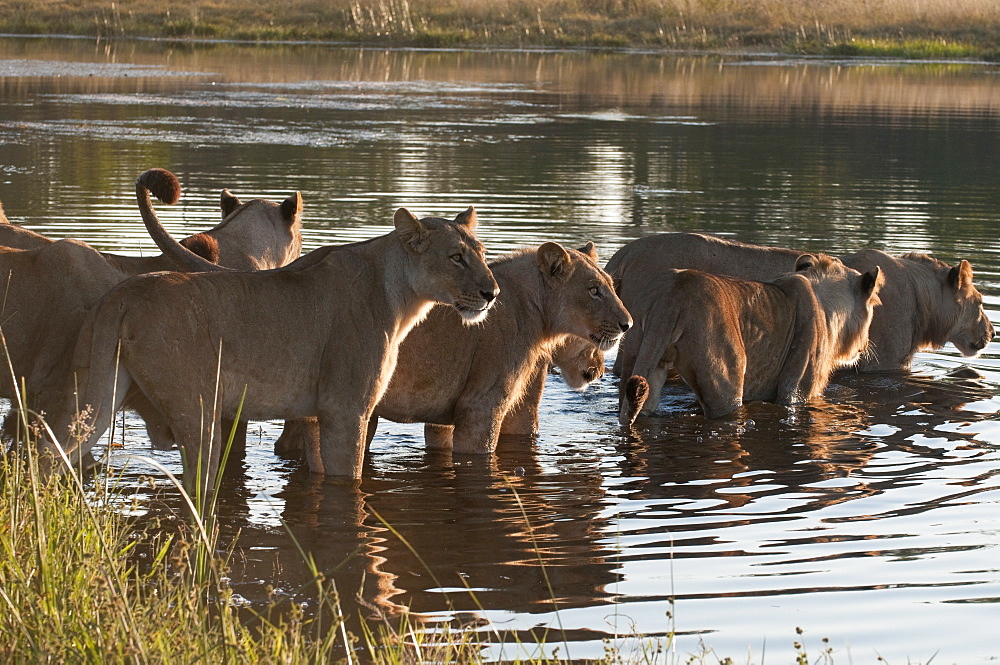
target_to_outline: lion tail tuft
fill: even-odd
[[[181,193],[181,184],[175,175],[169,171],[161,168],[153,168],[142,173],[137,179],[136,184],[148,190],[162,202],[172,206],[179,200]]]

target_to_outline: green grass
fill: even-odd
[[[360,621],[359,634],[350,634],[336,587],[314,566],[309,592],[311,613],[281,596],[265,607],[247,607],[234,595],[228,583],[228,564],[237,543],[222,546],[211,515],[167,523],[128,515],[144,513],[146,507],[103,472],[83,483],[72,473],[41,478],[33,453],[0,460],[0,661],[14,663],[232,663],[237,664],[372,663],[380,665],[435,663],[476,664],[490,662],[482,640],[490,641],[503,661],[531,664],[569,663],[559,628],[551,628],[538,642],[498,631],[439,624],[431,628],[407,616]],[[607,639],[603,656],[587,661],[596,665],[727,664],[757,662],[722,657],[703,645],[696,653],[678,654],[671,638],[639,638],[622,641]],[[833,653],[825,639],[819,657],[810,661],[800,633],[794,644],[794,663],[833,663]],[[302,551],[305,561],[312,563],[311,554]]]
[[[905,39],[896,41],[873,39],[857,39],[830,45],[819,50],[824,55],[874,57],[912,59],[971,59],[976,58],[993,61],[1000,61],[1000,49],[985,48],[963,42],[951,42],[944,39]]]
[[[992,0],[836,0],[821,3],[810,0],[506,0],[385,0],[375,3],[352,0],[292,0],[282,3],[261,3],[248,0],[195,0],[181,4],[152,4],[136,0],[9,0],[0,16],[0,32],[27,34],[71,34],[101,37],[156,37],[172,39],[232,39],[258,41],[291,40],[347,41],[398,46],[433,47],[521,46],[704,49],[744,49],[891,57],[996,58],[1000,51],[1000,4]]]

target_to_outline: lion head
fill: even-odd
[[[452,221],[435,217],[418,218],[405,208],[398,209],[394,216],[394,225],[407,252],[415,259],[414,264],[417,268],[412,276],[415,290],[425,297],[453,306],[461,316],[464,323],[471,324],[482,321],[498,295],[499,288],[486,262],[483,247],[473,234],[478,221],[475,210],[471,206]]]
[[[881,304],[878,294],[884,282],[884,276],[879,266],[865,273],[849,268],[838,259],[825,255],[802,254],[795,263],[795,270],[811,282],[817,298],[824,311],[829,334],[834,346],[833,362],[839,367],[853,364],[867,351],[870,327],[875,306]]]
[[[269,269],[286,265],[298,257],[302,248],[301,225],[303,201],[300,192],[295,192],[280,203],[264,199],[254,199],[244,203],[225,188],[220,197],[223,222],[205,233],[218,241],[219,249],[218,263],[230,267],[247,270]]]
[[[942,346],[946,342],[951,342],[966,357],[977,356],[994,337],[994,329],[983,308],[983,297],[973,283],[973,271],[969,261],[961,260],[956,266],[950,266],[944,262],[922,253],[909,253],[899,256],[901,260],[924,264],[938,274],[941,281],[939,296],[928,303],[928,307],[934,306],[938,310],[933,315],[928,312],[919,312],[921,316],[934,323],[928,326],[926,337],[921,348],[933,348]]]
[[[983,298],[972,282],[973,273],[968,261],[962,260],[948,272],[948,284],[953,293],[958,312],[954,325],[948,336],[948,341],[952,342],[963,355],[969,357],[977,355],[987,346],[994,336],[994,329],[983,308]]]
[[[573,335],[567,335],[563,342],[554,348],[551,354],[552,362],[559,370],[564,381],[572,390],[579,391],[585,390],[589,385],[603,376],[605,359],[602,351],[596,347],[592,341]]]
[[[555,321],[553,327],[592,341],[600,351],[606,352],[615,348],[623,335],[632,325],[632,318],[616,294],[610,276],[598,266],[595,246],[589,242],[579,250],[567,249],[554,242],[546,242],[537,249],[537,263],[543,279],[547,283],[548,310]]]

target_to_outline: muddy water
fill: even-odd
[[[280,199],[299,189],[305,198],[307,247],[367,238],[386,230],[395,207],[449,216],[473,203],[481,213],[481,237],[493,255],[529,243],[595,241],[606,258],[629,239],[665,230],[701,230],[749,241],[840,253],[868,246],[972,261],[993,322],[1000,293],[996,157],[1000,152],[1000,68],[988,65],[579,52],[422,52],[303,46],[205,47],[0,39],[0,198],[10,219],[56,237],[79,237],[102,248],[131,253],[152,251],[135,211],[131,182],[140,171],[159,165],[177,173],[186,189],[182,203],[161,213],[176,234],[204,229],[216,222],[218,191]],[[987,662],[999,656],[1000,420],[998,348],[992,343],[980,358],[963,360],[953,347],[918,355],[911,374],[840,377],[820,404],[792,410],[756,403],[738,420],[708,421],[693,412],[690,394],[675,385],[665,392],[660,413],[629,434],[615,426],[616,382],[610,375],[586,393],[573,393],[552,375],[543,401],[542,432],[534,443],[511,442],[491,460],[473,463],[423,451],[420,426],[382,424],[359,490],[312,477],[270,452],[280,425],[254,422],[245,468],[227,481],[222,510],[228,532],[242,531],[232,582],[250,603],[264,602],[270,586],[308,604],[305,569],[284,525],[335,578],[352,614],[392,614],[406,607],[430,621],[462,620],[480,624],[484,637],[549,629],[547,640],[575,658],[599,656],[606,638],[676,631],[675,660],[706,645],[739,661],[791,661],[797,626],[814,656],[828,636],[837,662]],[[152,514],[178,507],[177,497],[156,469],[118,453],[118,463]],[[137,423],[128,418],[123,453],[150,456],[179,472],[177,451],[151,452]],[[516,654],[508,639],[496,656]]]

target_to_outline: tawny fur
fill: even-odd
[[[319,417],[321,448],[309,461],[315,472],[359,478],[367,422],[393,371],[399,343],[436,301],[451,304],[472,321],[483,317],[498,291],[473,232],[476,214],[471,208],[453,221],[434,218],[419,220],[403,208],[396,212],[394,232],[365,242],[321,248],[280,269],[255,272],[161,273],[139,276],[122,283],[105,296],[82,331],[73,364],[81,391],[52,417],[53,431],[67,437],[78,404],[93,407],[87,422],[94,427],[90,436],[67,442],[74,460],[88,452],[121,404],[121,395],[134,384],[164,418],[184,453],[185,485],[209,491],[220,460],[221,420],[234,420],[239,409],[243,419]]]
[[[24,381],[23,401],[31,411],[52,412],[71,383],[69,361],[85,315],[108,290],[132,275],[178,267],[167,256],[135,257],[101,253],[76,240],[53,240],[13,224],[0,224],[0,269],[5,297],[0,310],[0,324],[7,341],[7,360],[0,384],[0,396],[16,401]],[[212,230],[182,240],[236,268],[251,269],[256,266],[277,267],[297,256],[301,246],[301,196],[296,192],[283,205],[257,199],[240,208]],[[173,174],[158,168],[141,174],[138,183],[144,189],[146,183],[155,188],[154,195],[176,201],[180,188]],[[157,413],[138,396],[129,404],[141,413],[154,440],[172,440]],[[25,422],[16,410],[5,420],[4,435],[8,440],[22,438],[19,428]],[[164,232],[169,251],[192,256],[197,266],[208,262],[180,245]],[[149,204],[145,188],[139,204]],[[148,223],[160,224],[155,215]]]
[[[835,368],[856,362],[866,347],[870,322],[883,279],[878,268],[862,275],[830,257],[803,255],[796,266],[801,270],[766,283],[726,277],[695,270],[668,270],[647,283],[635,296],[635,328],[626,335],[620,351],[623,381],[620,387],[620,422],[629,426],[638,414],[655,408],[668,371],[674,368],[693,390],[706,416],[717,418],[752,400],[773,400],[786,405],[820,396]],[[633,402],[648,396],[644,404]]]
[[[399,422],[426,422],[425,441],[429,447],[448,447],[459,453],[486,454],[493,451],[508,413],[522,405],[536,410],[542,391],[535,383],[537,368],[548,368],[553,351],[567,343],[567,335],[588,342],[569,344],[577,360],[582,353],[593,363],[595,345],[605,350],[613,348],[632,321],[615,294],[610,279],[597,264],[592,243],[580,251],[566,249],[556,243],[545,243],[536,250],[525,250],[490,263],[502,294],[487,320],[477,327],[464,327],[453,311],[436,306],[401,344],[395,372],[373,415],[367,438],[373,437],[378,417]],[[289,452],[293,437],[316,431],[301,427],[278,440],[281,452]],[[584,370],[596,378],[597,370]]]
[[[865,249],[840,258],[845,265],[863,273],[879,266],[885,275],[886,284],[880,295],[883,305],[876,310],[871,327],[869,352],[860,358],[856,366],[859,371],[870,372],[908,370],[915,352],[939,348],[950,340],[965,356],[974,356],[983,349],[993,336],[993,329],[982,307],[982,297],[973,284],[971,267],[966,260],[951,266],[925,255],[907,254],[892,256],[878,250]],[[666,270],[687,268],[752,280],[767,281],[793,270],[799,251],[748,244],[698,233],[665,233],[637,239],[622,247],[607,263],[606,269],[611,275],[627,308],[644,284]],[[615,370],[620,373],[620,363],[616,362]]]

